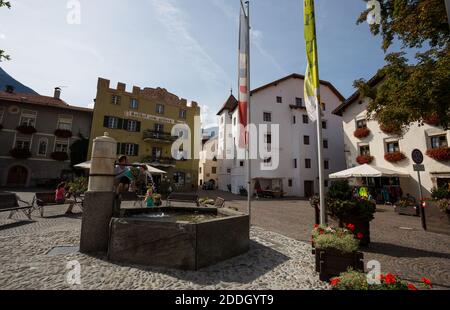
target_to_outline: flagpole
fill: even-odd
[[[249,1],[246,1],[247,11],[247,31],[248,31],[247,50],[248,54],[247,59],[247,96],[248,100],[247,107],[247,144],[246,149],[247,147],[246,155],[247,153],[248,183],[248,195],[247,199],[248,205],[248,212],[251,226],[251,208],[252,200],[251,202],[252,188],[251,164],[250,147],[250,131],[249,131],[251,123],[251,93],[250,88],[251,90],[250,77],[250,5]]]

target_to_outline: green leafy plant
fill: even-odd
[[[88,189],[88,179],[85,177],[80,177],[76,178],[67,184],[70,189],[71,192],[76,193],[85,193]]]
[[[450,189],[445,187],[436,187],[432,189],[431,193],[431,197],[436,200],[445,199],[450,199]]]
[[[351,230],[344,228],[336,228],[321,226],[316,225],[312,233],[312,239],[314,246],[318,249],[334,249],[340,251],[344,253],[351,253],[357,251],[359,247],[359,240],[355,238],[354,234]]]

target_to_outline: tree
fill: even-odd
[[[386,126],[400,130],[406,130],[414,123],[422,124],[431,118],[437,119],[439,125],[448,130],[450,123],[450,32],[444,0],[379,0],[381,9],[381,23],[370,25],[371,34],[382,36],[382,48],[385,53],[397,39],[401,44],[400,51],[388,53],[385,58],[387,63],[383,68],[378,71],[376,78],[378,82],[376,86],[363,79],[354,82],[354,86],[359,89],[361,97],[367,97],[372,99],[368,105],[368,116]],[[414,62],[406,58],[405,50],[415,48],[422,50],[414,56]],[[364,23],[371,9],[363,11],[356,24]]]
[[[0,63],[3,59],[6,60],[10,60],[10,56],[5,54],[5,51],[4,51],[0,49]],[[3,7],[7,7],[9,9],[11,8],[10,1],[0,0],[0,8]]]
[[[86,161],[88,156],[89,140],[90,139],[85,138],[80,132],[79,137],[79,139],[70,146],[70,153],[71,165],[72,167],[80,163],[82,163]]]

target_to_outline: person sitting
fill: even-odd
[[[73,213],[73,209],[75,202],[73,199],[69,199],[68,197],[69,193],[66,193],[66,184],[67,183],[63,182],[58,185],[56,190],[55,193],[55,202],[58,204],[69,204],[69,206],[66,212],[64,213],[67,215],[72,215]]]
[[[147,191],[146,196],[144,202],[146,203],[146,207],[150,208],[155,206],[154,205],[153,191],[152,187],[149,187]]]
[[[118,163],[119,163],[115,168],[115,183],[116,193],[118,194],[123,193],[128,191],[131,183],[131,172],[128,166],[127,157],[127,156],[122,155],[124,156],[119,157]]]

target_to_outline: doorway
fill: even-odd
[[[305,198],[309,198],[313,197],[315,193],[314,192],[314,181],[304,181],[304,194]]]
[[[9,169],[7,179],[7,186],[12,187],[24,187],[27,185],[28,175],[28,169],[23,166],[14,166]]]

